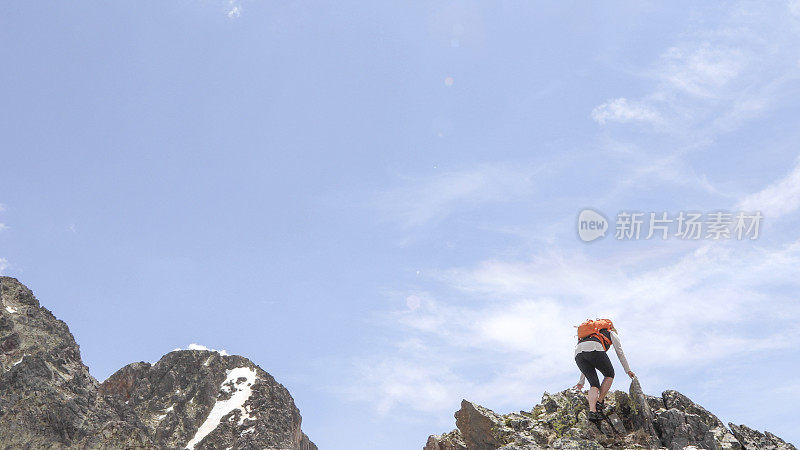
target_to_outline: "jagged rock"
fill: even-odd
[[[224,356],[214,351],[185,350],[168,353],[155,364],[135,363],[122,368],[100,386],[100,391],[127,403],[142,421],[158,447],[180,447],[191,441],[214,407],[222,414],[206,436],[198,436],[199,447],[220,448],[285,448],[308,449],[313,448],[307,438],[300,430],[301,417],[288,391],[270,375],[242,356]],[[229,402],[227,410],[220,408],[221,402]]]
[[[769,432],[761,433],[746,426],[729,423],[732,433],[745,449],[784,450],[796,450],[795,446],[783,440]]]
[[[529,450],[550,448],[565,449],[641,448],[696,449],[797,449],[768,432],[763,434],[743,426],[730,425],[732,430],[727,429],[718,418],[677,391],[666,391],[659,397],[644,395],[638,380],[633,380],[629,394],[622,391],[613,391],[606,397],[605,406],[606,419],[597,424],[587,421],[588,402],[584,394],[572,388],[555,394],[544,393],[541,402],[528,411],[502,415],[466,400],[462,400],[461,409],[455,413],[457,429],[445,434],[429,437],[423,450]]]
[[[474,404],[466,400],[462,400],[461,409],[455,413],[456,425],[467,443],[468,448],[477,450],[492,449],[500,447],[503,443],[501,439],[505,425],[501,423],[499,416],[490,410]]]
[[[662,445],[671,450],[676,449],[682,449],[691,445],[701,448],[715,448],[714,438],[713,434],[697,414],[689,414],[672,408],[658,414],[655,423],[656,430],[661,439]]]
[[[637,428],[642,429],[649,437],[649,446],[655,445],[658,439],[658,435],[654,427],[655,416],[650,406],[647,395],[643,391],[639,382],[638,378],[634,378],[629,386],[630,403],[633,425]]]
[[[613,428],[613,430],[619,434],[625,434],[626,430],[624,426],[622,421],[616,413],[612,413],[607,416],[609,422]]]
[[[701,406],[691,401],[689,398],[678,392],[673,390],[666,390],[662,395],[664,407],[668,409],[676,409],[684,413],[698,416],[702,422],[706,425],[712,434],[715,441],[720,449],[741,449],[742,445],[717,417]]]
[[[455,430],[441,435],[430,435],[425,447],[426,450],[467,450],[467,446],[459,430]]]
[[[0,445],[4,448],[122,448],[139,449],[162,448],[269,448],[316,450],[315,446],[301,430],[301,417],[289,392],[269,374],[244,357],[223,355],[212,351],[185,350],[170,352],[155,364],[140,362],[127,365],[100,384],[91,375],[81,360],[79,348],[67,326],[39,303],[28,288],[11,277],[0,277],[0,420]]]
[[[76,445],[88,437],[100,433],[105,423],[123,420],[116,409],[98,396],[98,384],[81,360],[79,348],[65,323],[58,320],[45,308],[41,307],[30,290],[13,278],[0,277],[0,327],[3,331],[0,337],[0,367],[0,441],[7,447],[40,447]],[[138,424],[132,423],[127,432],[132,436],[137,434]]]

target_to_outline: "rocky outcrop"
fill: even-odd
[[[188,350],[173,351],[154,364],[139,362],[123,367],[101,384],[93,378],[81,360],[79,348],[67,326],[39,303],[30,290],[13,278],[0,277],[0,448],[257,448],[315,450],[315,446],[301,430],[301,417],[288,390],[262,369],[244,357],[223,355],[214,351]]]
[[[793,445],[787,443],[781,439],[769,432],[761,433],[746,426],[729,423],[732,432],[736,439],[747,449],[783,450],[786,449],[796,449]]]
[[[554,394],[544,393],[541,402],[529,411],[502,415],[463,399],[461,409],[455,413],[457,429],[445,434],[430,436],[423,450],[495,450],[552,449],[655,448],[679,449],[690,448],[719,449],[797,449],[770,433],[761,433],[746,427],[732,424],[727,428],[718,418],[677,391],[666,391],[659,397],[649,396],[643,393],[638,381],[634,379],[629,392],[613,391],[606,398],[605,419],[597,424],[587,419],[588,403],[583,392],[571,389]]]
[[[224,356],[214,351],[172,351],[153,365],[146,363],[133,363],[121,369],[100,385],[100,392],[126,404],[140,420],[157,447],[183,447],[188,442],[196,442],[210,448],[287,448],[307,450],[316,448],[300,430],[301,416],[288,391],[269,374],[242,356]]]

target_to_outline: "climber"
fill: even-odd
[[[633,379],[636,375],[631,370],[625,357],[619,338],[612,322],[607,319],[587,320],[578,327],[578,343],[575,348],[575,361],[582,373],[579,381],[575,388],[582,390],[586,377],[589,381],[590,387],[587,395],[590,409],[588,420],[597,421],[602,420],[603,416],[602,412],[605,398],[613,382],[614,374],[614,369],[606,352],[612,344],[619,359],[626,373]],[[604,377],[601,385],[596,370],[600,371]]]

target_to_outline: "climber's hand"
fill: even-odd
[[[635,378],[636,375],[635,374],[633,371],[628,371],[627,374],[629,375],[631,379]]]
[[[577,384],[573,387],[576,389],[580,391],[583,389],[583,384]]]

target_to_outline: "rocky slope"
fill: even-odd
[[[638,381],[633,380],[628,394],[622,391],[611,392],[606,399],[606,420],[596,424],[587,420],[588,402],[582,392],[572,389],[553,394],[545,393],[541,402],[530,411],[501,415],[466,400],[462,400],[461,409],[455,413],[457,429],[445,434],[430,436],[423,450],[512,450],[552,448],[556,449],[651,448],[681,449],[688,448],[721,449],[753,449],[796,450],[794,446],[768,432],[762,433],[741,425],[730,424],[727,428],[717,417],[678,392],[670,390],[657,397],[644,395]]]
[[[93,378],[81,360],[79,348],[67,326],[39,303],[30,290],[13,278],[0,276],[0,448],[209,448],[284,449],[313,450],[317,448],[301,430],[301,417],[289,392],[269,374],[244,357],[222,355],[214,351],[182,350],[171,352],[154,364],[139,362],[123,367],[102,384]]]

